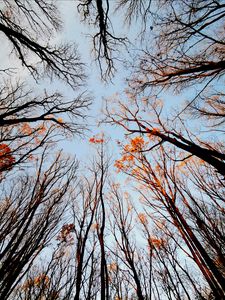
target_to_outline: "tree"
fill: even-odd
[[[33,262],[40,253],[47,247],[51,240],[57,232],[59,224],[63,217],[70,196],[69,185],[75,178],[75,174],[77,167],[76,162],[69,163],[69,159],[61,159],[62,154],[60,152],[51,165],[44,169],[44,161],[46,154],[46,149],[41,156],[41,160],[37,167],[36,175],[21,174],[14,178],[10,183],[6,181],[1,188],[2,192],[1,207],[1,252],[0,256],[1,262],[0,278],[1,284],[0,294],[2,299],[7,299],[15,287],[26,274],[29,270]]]
[[[106,81],[116,73],[116,62],[121,46],[126,46],[132,59],[128,64],[128,54],[120,54],[131,72],[125,92],[112,103],[108,100],[106,104],[106,122],[125,130],[125,140],[117,141],[121,154],[112,167],[117,171],[113,180],[112,171],[104,134],[96,134],[88,140],[97,149],[92,163],[86,162],[83,172],[79,172],[77,160],[68,158],[58,147],[58,142],[64,138],[84,134],[86,111],[91,102],[89,96],[81,90],[85,80],[84,67],[76,50],[70,44],[56,45],[50,39],[62,26],[57,3],[53,1],[3,0],[1,12],[0,30],[3,38],[7,40],[14,58],[20,60],[23,70],[28,70],[37,82],[29,85],[14,80],[14,68],[7,66],[0,68],[3,76],[0,93],[0,173],[1,194],[0,205],[0,291],[1,299],[37,300],[42,299],[115,299],[139,299],[143,300],[168,299],[221,299],[225,298],[224,219],[224,190],[225,162],[223,136],[224,130],[224,92],[221,84],[224,73],[223,29],[225,4],[221,1],[208,0],[204,1],[169,0],[165,1],[120,0],[113,2],[106,0],[80,0],[73,3],[83,21],[90,25],[93,41],[93,48],[102,79]],[[73,88],[74,97],[68,100],[61,91],[49,92],[47,87],[41,94],[36,91],[38,80],[44,75],[51,79],[56,77]],[[123,16],[130,29],[140,30],[134,46],[130,47],[130,41],[114,32],[112,11]],[[167,102],[159,99],[168,97],[166,92],[173,96],[175,92],[188,98],[188,103],[178,103],[176,110],[171,109]]]
[[[140,116],[139,111],[141,106],[138,102],[134,103],[134,110],[130,109],[127,104],[120,103],[120,111],[114,114],[110,114],[110,110],[107,106],[106,112],[109,117],[109,121],[122,126],[130,133],[138,133],[151,137],[157,141],[152,146],[152,150],[154,147],[158,147],[163,143],[168,143],[189,153],[186,157],[195,156],[213,166],[220,174],[225,175],[224,171],[225,167],[225,156],[221,150],[220,144],[212,143],[207,143],[203,140],[201,140],[192,133],[186,128],[181,119],[178,131],[175,127],[170,128],[171,124],[161,119],[162,108],[161,103],[159,106],[156,100],[149,104],[149,109],[153,115],[154,121],[152,122]],[[185,134],[188,136],[186,139]]]
[[[55,142],[63,136],[74,135],[81,135],[85,129],[83,121],[86,116],[85,111],[90,104],[90,99],[86,94],[82,93],[72,100],[65,100],[62,94],[58,92],[49,95],[47,91],[42,95],[36,95],[33,91],[28,89],[25,84],[19,83],[13,85],[9,82],[5,82],[2,86],[1,94],[0,121],[1,145],[5,146],[6,155],[8,156],[7,162],[1,164],[0,171],[1,172],[25,161],[34,159],[36,151],[46,145]],[[2,155],[2,160],[6,160],[3,157],[3,150]]]
[[[60,29],[61,22],[55,5],[48,1],[16,1],[12,2],[7,0],[2,2],[1,13],[0,30],[4,39],[9,42],[9,49],[21,62],[22,67],[28,70],[33,77],[37,81],[45,74],[51,79],[56,76],[77,91],[77,95],[71,100],[66,100],[61,92],[48,92],[46,89],[42,95],[38,95],[35,84],[31,87],[14,79],[15,68],[10,66],[0,70],[6,78],[2,78],[1,84],[0,127],[0,160],[1,206],[0,210],[1,218],[0,230],[1,234],[0,249],[0,291],[1,299],[7,299],[15,297],[25,299],[32,297],[37,300],[42,296],[54,299],[58,298],[57,294],[64,284],[64,280],[68,280],[64,287],[64,293],[68,294],[70,274],[64,271],[68,263],[55,258],[56,253],[52,253],[52,260],[48,265],[50,273],[56,270],[55,278],[49,283],[48,271],[41,272],[32,278],[31,274],[35,264],[44,255],[44,251],[53,251],[50,246],[60,229],[60,224],[64,221],[67,204],[71,199],[71,185],[75,184],[77,169],[77,162],[66,157],[60,150],[55,148],[55,160],[52,151],[58,141],[69,135],[82,135],[86,126],[82,120],[86,115],[86,110],[90,103],[90,98],[78,89],[84,82],[85,77],[83,67],[76,50],[72,45],[50,45],[49,38]],[[56,278],[61,274],[63,278]],[[55,279],[55,287],[53,283]]]
[[[158,35],[155,41],[155,46],[153,51],[147,50],[143,58],[140,62],[140,68],[143,72],[142,74],[149,78],[145,85],[158,85],[166,87],[171,85],[178,86],[180,83],[182,87],[191,84],[193,80],[195,83],[206,81],[206,86],[213,80],[221,76],[224,71],[223,54],[221,51],[224,46],[224,40],[221,32],[217,28],[223,23],[224,13],[224,5],[223,1],[189,1],[181,1],[177,2],[173,1],[159,1],[155,10],[155,15],[146,9],[144,13],[148,13],[152,19],[152,30],[157,32]],[[131,11],[129,17],[132,18]]]
[[[28,69],[32,76],[37,79],[44,74],[46,74],[51,78],[55,76],[64,81],[74,88],[76,88],[83,83],[84,77],[83,64],[81,63],[75,46],[67,44],[63,45],[51,45],[49,42],[49,38],[61,28],[61,21],[57,7],[54,3],[54,1],[47,1],[43,0],[39,1],[20,1],[20,0],[12,2],[7,0],[4,0],[1,12],[1,17],[0,30],[9,42],[12,50],[23,66]],[[40,64],[42,68],[38,68]]]
[[[111,7],[118,11],[123,10],[124,14],[124,21],[131,25],[138,19],[139,19],[143,26],[142,35],[144,41],[149,42],[148,37],[150,32],[155,33],[155,37],[151,42],[151,47],[146,49],[138,62],[137,77],[141,78],[140,82],[137,81],[142,87],[158,85],[165,87],[187,83],[191,80],[202,82],[209,78],[209,82],[223,74],[224,66],[223,50],[224,42],[223,34],[219,29],[224,17],[224,5],[223,1],[215,1],[211,0],[203,1],[165,1],[161,0],[154,3],[150,0],[149,1],[125,0],[118,0],[116,7]],[[110,53],[110,46],[112,41],[116,42],[119,39],[109,32],[109,27],[113,24],[110,19],[110,2],[106,0],[92,1],[82,1],[79,6],[83,8],[83,13],[85,18],[97,15],[96,20],[99,20],[99,28],[99,32],[93,38],[104,35],[100,42],[104,48],[103,57],[108,58],[107,54]],[[89,8],[93,7],[95,13]]]
[[[139,59],[135,60],[133,76],[128,80],[128,88],[125,92],[126,101],[120,101],[116,109],[108,102],[106,106],[107,122],[121,126],[131,138],[128,144],[120,143],[123,157],[115,162],[117,169],[135,178],[137,182],[143,182],[144,186],[151,191],[150,200],[145,196],[145,192],[141,192],[152,209],[174,225],[212,291],[216,300],[224,297],[224,275],[223,266],[224,252],[220,238],[224,229],[220,226],[224,208],[222,192],[224,185],[224,149],[223,140],[219,133],[223,132],[224,110],[223,91],[220,86],[211,83],[222,78],[224,70],[223,61],[223,55],[220,51],[224,42],[216,24],[224,24],[224,6],[223,2],[209,1],[188,2],[184,1],[159,1],[150,7],[144,7],[141,2],[131,1],[120,1],[118,9],[126,7],[128,20],[132,21],[135,14],[141,16],[145,23],[145,33],[149,34],[148,27],[155,35],[152,46],[140,52]],[[163,106],[158,97],[163,97],[162,90],[174,90],[181,95],[182,90],[194,84],[198,90],[189,103],[182,107],[173,115],[165,114]],[[204,119],[207,132],[217,132],[217,141],[211,139],[203,132],[193,131],[191,123],[185,121],[185,114],[194,117],[198,116]],[[180,298],[180,291],[173,295]],[[218,193],[214,193],[216,185]],[[214,221],[217,220],[217,226]]]
[[[128,41],[126,37],[120,37],[115,35],[112,24],[110,20],[110,1],[106,0],[79,0],[79,4],[77,6],[78,12],[80,13],[82,22],[86,22],[90,25],[97,30],[94,34],[92,38],[93,42],[93,49],[95,53],[95,56],[100,68],[101,78],[106,81],[111,78],[112,78],[116,70],[115,63],[116,58],[115,54],[120,46],[125,46]]]
[[[140,137],[136,137],[131,140],[131,143],[123,147],[124,154],[121,160],[117,161],[115,165],[118,169],[135,178],[138,182],[142,182],[145,188],[151,190],[150,198],[146,198],[146,201],[154,212],[161,215],[165,220],[169,220],[177,229],[179,233],[190,252],[194,261],[195,261],[208,283],[217,299],[224,297],[223,283],[224,279],[224,273],[216,263],[215,257],[219,258],[222,269],[224,256],[220,238],[216,238],[216,231],[220,236],[224,230],[214,223],[214,217],[218,220],[222,217],[221,209],[217,202],[213,203],[216,199],[211,192],[209,200],[204,194],[204,192],[199,189],[194,193],[189,191],[189,185],[193,187],[194,180],[190,178],[190,182],[188,186],[189,176],[185,173],[185,181],[179,178],[184,176],[180,171],[176,165],[176,161],[172,161],[171,157],[180,155],[170,149],[166,148],[162,145],[154,149],[154,154],[148,155],[149,149],[149,142]],[[203,172],[204,169],[198,170],[194,169],[196,173]],[[208,212],[213,213],[213,219],[208,216]],[[186,162],[187,166],[192,166],[192,162]],[[200,193],[201,198],[199,200],[197,192]],[[223,190],[223,183],[219,189]],[[144,190],[141,194],[145,195]],[[200,179],[195,177],[194,179]]]
[[[123,0],[118,2],[118,9],[126,9],[126,19],[131,23],[135,16],[141,18],[144,23],[144,37],[141,39],[147,42],[145,48],[140,54],[134,67],[133,77],[129,82],[130,88],[139,91],[150,89],[151,95],[154,91],[167,90],[180,92],[194,84],[197,90],[191,100],[184,108],[180,110],[179,115],[189,107],[192,111],[192,115],[207,117],[214,120],[220,120],[218,124],[223,124],[224,115],[223,110],[224,105],[223,96],[223,91],[220,86],[215,84],[224,74],[224,57],[223,53],[224,41],[223,33],[220,29],[224,21],[224,10],[225,6],[223,1],[172,1],[159,1],[153,5],[152,1],[146,1],[145,5],[142,1],[126,1]],[[145,38],[153,33],[150,48],[148,39]]]

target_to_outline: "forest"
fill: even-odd
[[[0,7],[0,213],[0,300],[220,300],[225,299],[225,110],[224,74],[225,70],[225,0],[0,0]]]

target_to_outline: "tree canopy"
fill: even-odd
[[[33,300],[106,299],[110,300],[135,299],[144,300],[185,299],[218,300],[225,299],[225,236],[224,217],[225,181],[224,122],[225,118],[224,81],[225,60],[224,55],[225,2],[212,0],[116,0],[73,0],[69,1],[41,0],[2,0],[0,7],[0,40],[8,46],[0,67],[0,199],[0,299]],[[88,36],[79,39],[65,23],[65,18],[76,20],[77,30],[86,32]],[[85,153],[86,147],[90,155],[79,161],[76,157],[79,151]],[[100,100],[96,95],[104,96],[113,86],[114,94]],[[124,82],[117,85],[117,76],[124,74]],[[90,54],[88,58],[80,50],[89,47]],[[91,86],[89,77],[94,78],[95,87]],[[68,151],[65,141],[72,143]],[[68,30],[70,34],[69,42],[65,37]],[[64,15],[67,4],[71,10]],[[97,91],[99,84],[104,88]]]

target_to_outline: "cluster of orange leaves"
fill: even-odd
[[[37,127],[33,128],[31,127],[29,123],[23,123],[20,128],[20,132],[23,134],[27,135],[31,135],[32,134],[36,131],[41,135],[45,134],[46,130],[47,130],[44,124],[44,123],[38,125]]]
[[[147,225],[148,223],[148,221],[146,215],[143,213],[139,213],[138,216],[139,221],[144,225]]]
[[[28,135],[32,134],[33,130],[31,126],[27,123],[24,123],[22,124],[20,129],[21,133]]]
[[[56,239],[62,242],[72,242],[73,238],[71,236],[71,232],[73,231],[75,227],[73,223],[69,224],[67,224],[63,225],[61,230],[59,234]]]
[[[128,166],[124,164],[129,163],[135,162],[134,161],[134,157],[135,156],[126,154],[124,155],[123,155],[121,159],[115,161],[114,165],[117,169],[119,171],[123,170],[125,171],[128,167]]]
[[[35,287],[39,287],[46,288],[49,286],[50,281],[49,277],[45,274],[41,274],[39,275],[33,279],[29,279],[24,283],[23,288],[26,289],[30,288],[31,286]]]
[[[89,140],[90,143],[97,144],[102,144],[104,141],[104,139],[102,138],[91,137]]]
[[[42,136],[46,134],[47,129],[43,121],[42,123],[38,124],[39,125],[35,127],[31,127],[29,123],[23,123],[20,127],[19,129],[20,133],[21,133],[26,136],[33,136],[35,144],[39,144],[40,142],[39,136]]]
[[[57,119],[58,122],[62,124],[63,123],[64,123],[63,119],[61,117]]]
[[[145,142],[143,138],[144,137],[138,136],[130,140],[130,144],[125,145],[124,150],[125,152],[129,152],[133,153],[138,152],[142,150],[145,144]]]
[[[108,270],[113,272],[116,271],[117,271],[118,267],[119,266],[115,263],[117,262],[112,262],[112,263],[108,265]]]
[[[127,170],[127,168],[132,166],[135,160],[135,158],[134,154],[140,152],[146,144],[143,138],[144,137],[138,136],[132,139],[131,139],[129,144],[125,145],[123,149],[123,153],[124,153],[121,159],[117,160],[116,160],[114,165],[117,169],[119,171],[123,170],[123,171]]]
[[[165,242],[163,239],[159,239],[159,238],[152,236],[154,237],[150,237],[149,240],[149,247],[153,247],[152,246],[158,249],[159,249],[164,246]]]
[[[15,157],[10,153],[12,152],[10,148],[7,144],[1,143],[0,146],[0,169],[5,169],[5,168],[9,169],[11,168],[13,163],[15,162]]]

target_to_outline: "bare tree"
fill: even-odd
[[[112,22],[111,23],[110,10],[111,4],[109,0],[79,0],[79,3],[77,7],[78,11],[81,15],[81,20],[89,23],[92,27],[97,28],[97,32],[93,34],[93,46],[96,57],[96,59],[98,62],[102,79],[106,80],[112,77],[116,69],[115,66],[116,55],[115,54],[118,50],[119,46],[124,45],[128,42],[127,37],[119,37],[115,35]]]
[[[0,14],[1,18],[0,26],[0,30],[9,42],[12,50],[25,68],[27,68],[33,77],[37,79],[46,74],[51,77],[55,76],[67,82],[71,87],[76,88],[83,84],[84,78],[83,65],[81,62],[75,46],[67,44],[61,45],[51,45],[49,42],[50,37],[61,28],[62,22],[60,19],[57,6],[53,1],[47,1],[43,0],[39,1],[23,1],[17,0],[13,2],[12,1],[4,0]]]
[[[70,198],[69,185],[75,179],[77,166],[76,162],[69,163],[69,159],[61,159],[62,154],[58,154],[55,160],[44,171],[44,161],[46,154],[45,150],[42,155],[36,171],[37,175],[31,176],[23,174],[16,176],[11,183],[6,181],[1,186],[1,193],[2,197],[1,202],[1,249],[0,253],[1,265],[0,275],[1,287],[1,299],[7,299],[15,287],[20,281],[29,269],[33,261],[48,245],[51,240],[57,232],[59,223],[62,219],[67,203]]]

